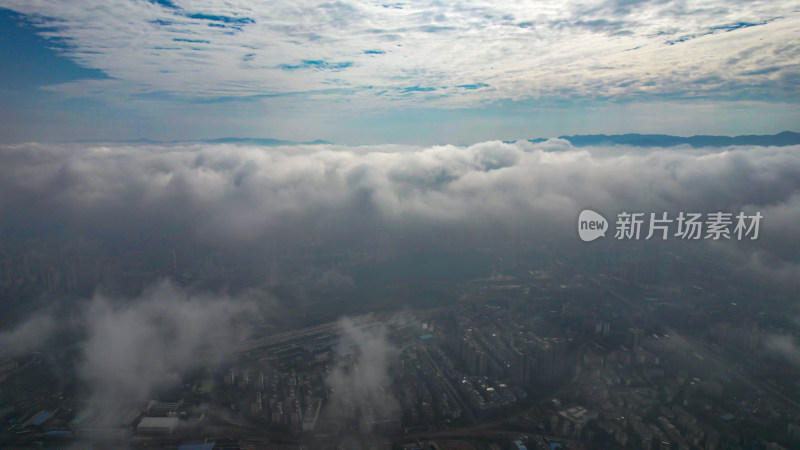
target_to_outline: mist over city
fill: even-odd
[[[141,0],[61,2],[0,1],[0,348],[0,448],[157,449],[788,449],[800,447],[800,82],[800,3],[695,1],[487,2],[289,2]]]

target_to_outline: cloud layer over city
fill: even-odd
[[[28,144],[3,147],[0,156],[0,213],[5,232],[49,236],[164,236],[205,245],[232,246],[246,251],[278,244],[291,246],[314,242],[346,246],[356,243],[366,246],[388,237],[446,234],[467,240],[467,246],[517,238],[576,243],[576,217],[584,207],[600,211],[613,222],[618,212],[668,212],[673,218],[679,212],[761,212],[764,216],[758,241],[732,241],[719,247],[760,267],[767,261],[781,278],[792,279],[796,271],[798,249],[793,238],[800,215],[800,155],[796,147],[644,148],[618,146],[573,148],[568,141],[553,139],[539,144],[488,142],[468,146],[374,146],[350,147],[323,145],[264,147],[207,144],[167,145],[70,145]]]

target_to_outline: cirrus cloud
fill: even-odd
[[[101,70],[110,78],[74,81],[48,87],[69,96],[96,96],[108,101],[223,101],[292,95],[304,100],[324,100],[369,107],[387,104],[465,107],[501,100],[585,98],[592,99],[690,98],[703,97],[760,100],[797,100],[799,18],[797,1],[728,3],[717,0],[620,2],[606,0],[587,2],[577,1],[497,3],[478,0],[454,3],[416,2],[381,3],[344,0],[333,2],[275,2],[259,4],[243,0],[190,2],[172,1],[83,2],[79,5],[55,1],[32,2],[12,0],[3,5],[26,16],[39,27],[41,35],[68,44],[63,53],[83,66]]]

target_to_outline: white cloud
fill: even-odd
[[[42,310],[32,313],[28,319],[12,330],[0,333],[0,358],[18,355],[28,351],[40,350],[60,332],[70,336],[81,336],[76,343],[82,354],[77,366],[77,374],[91,390],[90,407],[103,412],[112,412],[123,402],[142,403],[158,389],[176,385],[187,371],[227,360],[236,355],[236,350],[249,336],[260,317],[260,308],[270,307],[269,299],[259,291],[249,290],[235,297],[194,292],[177,286],[168,281],[161,281],[147,288],[139,297],[131,299],[108,298],[98,294],[81,305],[80,313],[55,320],[51,310]]]
[[[772,334],[765,337],[765,346],[769,351],[786,359],[796,365],[800,365],[800,349],[795,338],[791,335],[785,334]]]
[[[800,20],[797,1],[763,2],[684,1],[506,2],[368,2],[349,0],[319,4],[315,2],[175,1],[176,8],[164,6],[170,2],[92,0],[78,3],[44,0],[36,2],[11,0],[4,6],[41,20],[43,35],[65,39],[71,46],[66,54],[85,66],[103,70],[113,79],[76,81],[50,88],[71,95],[93,95],[127,102],[150,95],[165,98],[165,94],[187,99],[302,93],[305,98],[331,100],[366,106],[419,103],[444,107],[469,106],[500,99],[561,98],[633,98],[643,96],[796,98]]]
[[[325,383],[331,391],[327,413],[332,421],[343,423],[355,419],[362,421],[361,426],[367,426],[363,421],[371,419],[385,419],[397,414],[400,406],[390,390],[392,384],[391,369],[398,364],[398,349],[387,340],[387,328],[382,324],[361,323],[357,320],[345,317],[338,322],[341,334],[339,345],[351,350],[354,354],[346,361],[339,361],[332,371],[326,375]]]
[[[797,147],[659,148],[647,149],[623,146],[574,148],[567,141],[555,139],[538,144],[486,142],[464,147],[446,145],[429,147],[305,145],[270,148],[216,144],[144,145],[26,144],[0,147],[0,217],[13,218],[15,227],[30,224],[31,231],[46,223],[59,223],[69,233],[104,236],[110,229],[123,235],[181,230],[179,237],[205,244],[242,244],[247,248],[267,242],[297,243],[312,239],[333,243],[344,237],[367,243],[381,233],[410,233],[444,229],[459,233],[482,233],[500,227],[532,234],[538,238],[575,242],[574,223],[578,212],[586,206],[612,215],[624,211],[660,212],[762,211],[764,218],[759,239],[753,243],[733,242],[732,247],[745,250],[743,259],[760,272],[771,272],[791,282],[797,267],[796,223],[800,222],[800,157]]]
[[[40,311],[27,320],[19,324],[13,328],[0,333],[0,359],[10,356],[14,356],[29,351],[38,350],[43,344],[49,340],[58,329],[58,323],[54,318],[50,311]]]

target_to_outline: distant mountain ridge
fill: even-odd
[[[669,147],[688,144],[693,147],[719,147],[739,145],[768,146],[779,146],[800,145],[800,133],[787,131],[772,135],[754,135],[726,136],[698,135],[687,137],[659,134],[635,134],[607,135],[603,134],[562,136],[557,137],[566,140],[576,147],[607,145],[625,145],[639,147]],[[141,139],[113,141],[99,140],[85,140],[76,142],[112,142],[134,144],[187,144],[196,143],[253,145],[258,146],[282,146],[334,144],[328,141],[318,140],[301,142],[269,138],[246,138],[225,137],[213,139],[172,140],[165,141],[161,140]],[[546,142],[549,138],[526,139],[532,143]],[[512,140],[503,142],[512,143],[517,141]]]
[[[226,137],[228,138],[223,138],[204,140],[190,141],[193,142],[220,143],[249,144],[247,145],[277,146],[300,145],[308,145],[331,144],[330,142],[322,140],[318,140],[306,142],[299,142],[268,138],[242,138]]]
[[[643,147],[667,147],[687,144],[693,147],[718,147],[738,145],[777,146],[800,145],[800,133],[786,131],[773,135],[759,135],[721,136],[699,135],[687,137],[657,134],[635,134],[607,135],[603,134],[591,135],[560,136],[559,138],[567,140],[574,146],[578,147],[598,145],[625,145]],[[545,137],[535,139],[528,139],[529,142],[536,143],[545,142]]]
[[[151,144],[155,145],[162,144],[184,144],[199,143],[222,144],[228,143],[233,144],[253,145],[264,146],[282,146],[305,145],[313,145],[330,144],[332,143],[324,140],[317,140],[305,142],[301,142],[277,139],[269,138],[246,138],[224,137],[225,138],[207,139],[177,140],[160,140],[144,139],[116,140],[112,141],[104,140],[82,140],[76,142],[83,143],[111,142],[127,144]]]

